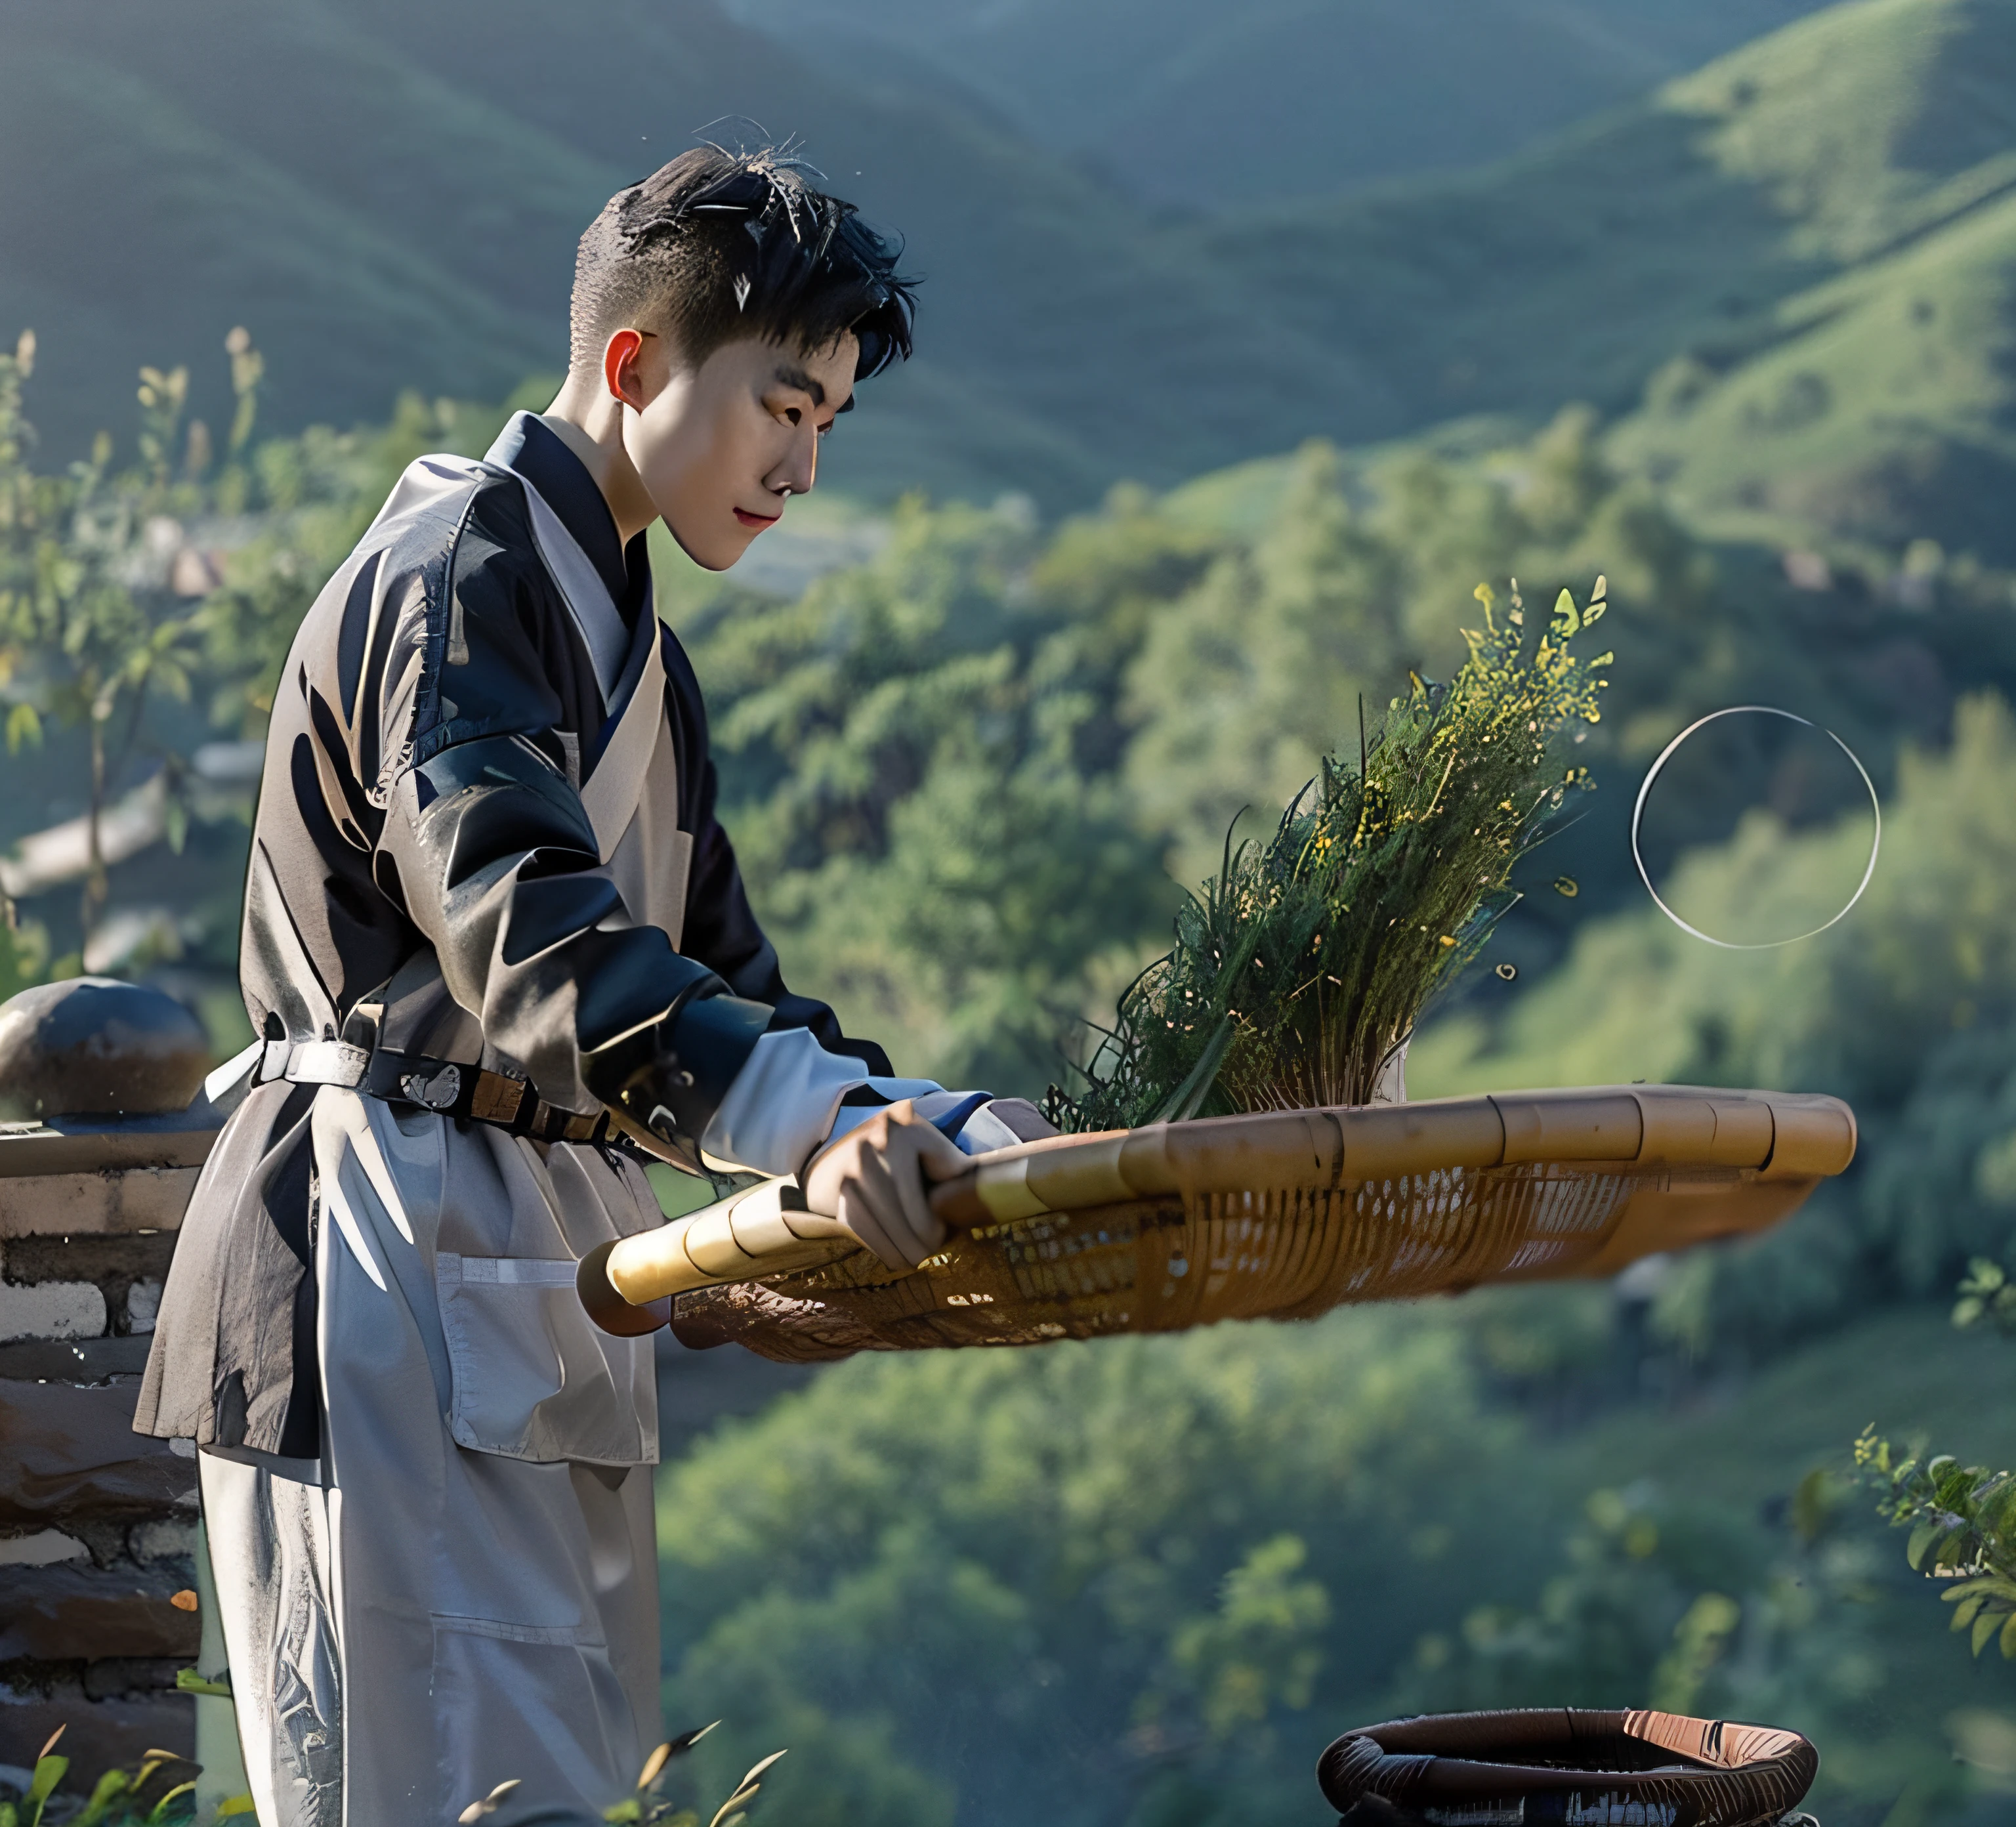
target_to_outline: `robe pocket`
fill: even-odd
[[[476,1450],[536,1462],[571,1461],[618,1466],[657,1463],[657,1423],[651,1338],[620,1339],[603,1333],[589,1318],[575,1291],[575,1263],[568,1259],[467,1256],[442,1252],[436,1258],[436,1280],[452,1380],[450,1431],[459,1444]]]

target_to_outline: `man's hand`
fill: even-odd
[[[833,1220],[835,1232],[849,1234],[890,1267],[914,1269],[942,1245],[947,1229],[927,1203],[928,1182],[954,1178],[968,1166],[967,1157],[935,1127],[916,1115],[912,1103],[905,1100],[879,1112],[815,1156],[803,1180],[808,1213]]]

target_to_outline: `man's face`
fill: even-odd
[[[650,499],[686,553],[707,570],[723,571],[736,564],[754,539],[782,516],[788,495],[807,494],[815,484],[819,443],[851,398],[859,344],[849,332],[826,349],[806,356],[788,346],[752,338],[725,344],[696,368],[675,366],[666,338],[643,338],[626,376],[624,446]]]

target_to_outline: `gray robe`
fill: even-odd
[[[235,1109],[193,1199],[143,1384],[136,1428],[198,1441],[206,1522],[245,1760],[263,1827],[398,1827],[449,1822],[502,1781],[519,1781],[513,1801],[598,1815],[630,1789],[660,1730],[657,1606],[650,1480],[658,1450],[651,1344],[598,1332],[573,1291],[578,1256],[662,1220],[640,1165],[611,1148],[524,1133],[323,1082],[260,1084]],[[343,1056],[363,993],[394,974],[368,1041],[488,1074],[585,1131],[599,1104],[581,1074],[599,1033],[624,1032],[701,989],[769,1016],[742,993],[776,975],[717,831],[682,779],[681,694],[645,589],[626,622],[599,568],[529,478],[500,466],[432,457],[417,463],[302,629],[276,708],[247,903],[247,999],[279,1060]],[[725,1059],[689,1055],[716,1102],[756,1037],[743,1031]],[[797,1019],[776,982],[775,1028],[836,1027],[826,1011]],[[679,949],[697,928],[726,975]],[[684,1112],[697,1133],[712,1104]]]

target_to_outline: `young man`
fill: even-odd
[[[787,991],[718,820],[700,695],[684,653],[655,616],[643,535],[657,517],[701,565],[725,569],[815,481],[819,445],[862,379],[909,351],[912,299],[891,247],[786,160],[700,149],[613,198],[580,243],[568,380],[546,414],[515,416],[484,461],[420,459],[305,618],[276,692],[247,889],[240,975],[259,1043],[213,1084],[232,1110],[186,1216],[135,1422],[141,1432],[194,1440],[241,1736],[261,1822],[383,1827],[445,1822],[507,1778],[518,1804],[599,1814],[630,1787],[658,1732],[659,1659],[651,1483],[657,1422],[650,1342],[599,1334],[573,1292],[577,1257],[662,1219],[628,1138],[682,1159],[804,1176],[808,1205],[892,1263],[916,1264],[942,1239],[924,1193],[963,1162],[947,1131],[979,1101],[894,1077],[879,1047],[844,1036],[830,1008]],[[987,1144],[1012,1138],[982,1109]]]

